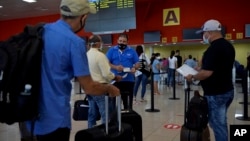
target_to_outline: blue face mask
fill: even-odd
[[[205,38],[204,34],[203,36],[203,41],[205,44],[209,44],[209,39],[207,38]]]

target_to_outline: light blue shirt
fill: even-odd
[[[154,75],[154,81],[159,81],[160,79],[160,74],[156,74],[159,73],[160,73],[160,71],[157,67],[158,63],[160,66],[160,61],[157,59],[156,59],[153,61],[152,68],[153,73],[157,73],[155,74]]]
[[[191,67],[193,68],[196,67],[196,62],[192,59],[188,59],[183,63],[186,64]]]
[[[115,46],[115,47],[110,48],[106,54],[108,59],[109,59],[110,63],[114,65],[122,65],[124,67],[132,68],[134,64],[138,63],[139,62],[139,58],[136,52],[133,48],[129,47],[129,46],[121,52],[118,47],[119,46]],[[121,81],[130,81],[134,82],[135,81],[135,77],[134,74],[130,73],[128,73],[127,77],[123,78]],[[126,73],[124,72],[118,72],[117,70],[111,69],[112,72],[116,75],[123,75]]]
[[[35,127],[34,134],[41,135],[49,133],[59,128],[67,127],[71,129],[71,108],[70,104],[71,90],[71,80],[76,76],[81,76],[90,75],[86,53],[85,41],[79,37],[73,32],[68,24],[62,20],[58,20],[57,22],[48,24],[45,25],[45,29],[43,37],[44,43],[44,47],[42,57],[42,82],[40,100],[40,115],[39,119],[35,123]]]

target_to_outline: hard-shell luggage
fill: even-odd
[[[128,106],[127,105],[128,109],[123,109],[121,112],[121,119],[122,123],[124,123],[128,124],[132,126],[132,133],[134,141],[142,141],[143,139],[142,124],[142,120],[141,115],[139,115],[136,111],[132,110],[132,108],[128,105],[131,105],[130,102],[133,102],[129,100],[129,96],[128,98],[128,104],[127,102]],[[129,91],[121,91],[121,93],[129,95],[128,92]],[[116,115],[114,114],[113,114],[111,120],[116,120],[116,119],[113,115]]]
[[[131,125],[133,130],[132,129],[132,133],[134,137],[134,141],[141,141],[143,140],[142,127],[142,119],[141,117],[136,111],[132,110],[123,110],[122,112],[121,119],[122,123],[126,123]]]
[[[200,131],[198,130],[192,130],[187,128],[183,125],[181,129],[181,136],[180,141],[210,141],[210,137],[209,128],[207,127],[204,129]]]
[[[187,125],[186,122],[187,122],[186,117],[187,110],[189,102],[190,96],[190,88],[188,83],[186,79],[185,80],[185,85],[184,83],[185,91],[185,96],[184,113],[184,124],[181,129],[180,137],[180,141],[210,141],[210,135],[208,126],[207,126],[204,128],[200,130],[196,130],[190,129],[185,125]]]
[[[142,127],[142,120],[141,115],[140,115],[129,106],[131,101],[130,101],[128,97],[128,109],[122,110],[121,115],[121,119],[122,123],[126,123],[131,125],[133,130],[132,129],[133,138],[134,136],[134,141],[141,141],[143,140]]]
[[[75,137],[75,141],[84,141],[82,140],[91,141],[133,141],[132,130],[132,129],[131,125],[127,124],[121,122],[121,98],[120,96],[116,97],[117,105],[117,116],[118,122],[116,121],[115,123],[114,121],[110,122],[108,120],[108,96],[106,96],[105,99],[105,103],[106,119],[106,123],[104,124],[99,125],[92,128],[81,130],[76,133]]]

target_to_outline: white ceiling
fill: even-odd
[[[6,20],[23,18],[30,17],[41,16],[46,15],[55,14],[59,13],[59,9],[60,1],[62,0],[37,0],[37,2],[35,3],[28,3],[24,2],[21,0],[0,0],[0,6],[4,6],[1,8],[0,9],[0,21]]]

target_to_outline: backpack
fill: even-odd
[[[169,59],[167,57],[166,59],[162,61],[162,71],[163,69],[166,73],[168,71],[169,65]]]
[[[0,118],[0,122],[10,124],[17,122],[21,122],[29,120],[32,120],[38,116],[38,99],[40,91],[41,63],[43,43],[42,39],[43,25],[45,24],[39,24],[34,26],[27,25],[22,32],[9,38],[9,39],[0,43],[0,111],[1,115]]]
[[[196,130],[200,130],[205,129],[208,123],[208,106],[207,99],[204,97],[200,95],[198,91],[196,91],[195,90],[194,95],[191,99],[189,103],[186,115],[186,127],[189,129]]]
[[[148,77],[150,77],[151,73],[151,69],[149,68],[149,64],[147,62],[145,54],[142,54],[142,59],[139,60],[140,68],[139,66],[139,71],[140,71]]]

